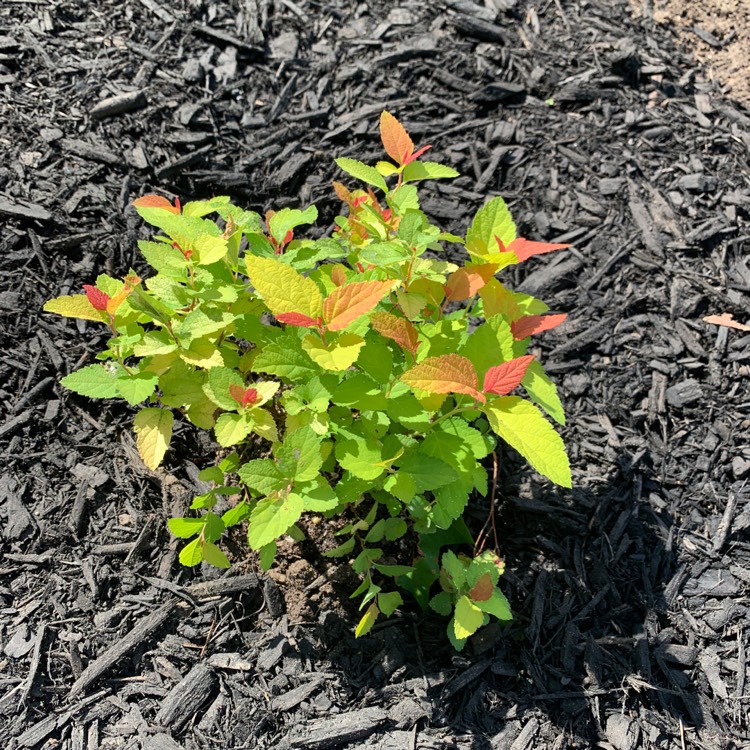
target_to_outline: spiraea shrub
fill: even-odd
[[[304,229],[318,219],[315,206],[258,213],[241,209],[224,196],[182,204],[151,194],[134,201],[135,209],[158,233],[138,246],[150,271],[144,280],[132,272],[121,281],[102,274],[81,293],[49,300],[44,310],[105,325],[111,334],[107,348],[92,362],[61,380],[67,389],[92,398],[121,398],[137,409],[134,422],[137,447],[146,466],[156,470],[169,447],[175,414],[212,433],[223,450],[200,476],[213,489],[194,499],[185,517],[169,519],[170,532],[186,541],[179,558],[184,565],[231,565],[220,544],[225,529],[244,523],[249,544],[265,571],[272,566],[280,537],[303,538],[300,520],[310,513],[330,520],[341,543],[325,555],[346,559],[362,580],[352,597],[361,597],[362,616],[355,633],[366,634],[380,615],[391,616],[407,591],[423,607],[450,617],[446,633],[457,649],[491,617],[508,621],[512,612],[498,584],[503,568],[497,539],[489,546],[485,535],[475,543],[463,516],[471,495],[484,497],[490,515],[492,501],[485,459],[494,454],[498,437],[524,457],[535,470],[563,488],[572,484],[564,443],[549,420],[564,425],[564,415],[555,387],[529,349],[531,337],[560,324],[566,315],[549,313],[543,301],[508,289],[497,276],[507,267],[566,246],[520,239],[504,199],[495,196],[479,208],[463,237],[440,230],[420,208],[418,186],[422,181],[457,177],[454,169],[423,158],[430,146],[416,150],[405,128],[388,112],[381,113],[380,132],[387,159],[370,166],[345,156],[335,161],[351,182],[332,184],[345,209],[327,238],[306,240]],[[412,534],[414,558],[398,559],[396,541]],[[215,509],[220,495],[230,502],[221,516]],[[446,245],[454,246],[449,257],[463,256],[463,265],[446,259]]]

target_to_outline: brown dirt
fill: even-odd
[[[672,25],[682,44],[691,50],[697,60],[704,65],[710,77],[725,87],[725,91],[750,109],[750,22],[750,0],[630,0],[636,15],[649,15],[659,24]],[[701,32],[706,32],[711,43],[701,37]]]

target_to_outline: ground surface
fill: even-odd
[[[750,415],[750,335],[703,322],[704,315],[728,312],[747,322],[750,116],[675,47],[671,29],[632,15],[627,0],[496,1],[496,12],[461,0],[438,3],[318,3],[311,0],[139,1],[11,0],[0,7],[0,216],[0,452],[0,747],[171,750],[178,748],[457,748],[477,750],[565,748],[748,748],[748,650]],[[252,562],[238,562],[229,577],[180,569],[164,523],[196,491],[195,468],[210,454],[183,431],[165,473],[153,475],[135,457],[128,412],[120,406],[73,397],[58,386],[59,378],[93,357],[101,331],[39,313],[44,300],[80,287],[104,269],[119,275],[138,264],[134,241],[146,235],[129,202],[149,190],[190,197],[227,193],[255,210],[316,201],[325,227],[337,207],[331,200],[332,156],[377,157],[376,118],[387,106],[464,177],[433,190],[425,206],[434,218],[458,232],[484,198],[501,192],[509,201],[525,237],[573,243],[573,250],[530,263],[514,281],[571,316],[567,325],[540,338],[540,351],[567,404],[575,489],[567,493],[503,468],[498,502],[508,594],[517,617],[507,630],[490,629],[459,657],[446,644],[443,621],[410,609],[355,643],[345,606],[334,597],[343,587],[308,549],[302,549],[288,579],[304,582],[309,601],[285,581],[256,580]],[[124,93],[131,110],[115,114],[99,102]]]
[[[711,0],[707,3],[700,0],[630,0],[636,14],[645,15],[675,31],[680,42],[701,62],[705,64],[710,77],[735,99],[750,107],[750,77],[748,63],[750,59],[750,4],[745,0]]]

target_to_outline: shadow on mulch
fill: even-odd
[[[621,731],[637,742],[638,727],[628,718],[651,706],[697,728],[704,726],[702,708],[688,678],[666,664],[676,656],[660,644],[656,633],[669,634],[668,602],[674,595],[675,554],[671,548],[671,520],[655,512],[646,498],[660,489],[656,482],[639,474],[629,474],[626,468],[592,490],[576,489],[566,494],[526,483],[518,498],[508,488],[498,516],[498,530],[507,565],[506,592],[515,611],[515,620],[506,627],[493,624],[484,629],[461,655],[451,651],[444,632],[445,619],[407,609],[402,617],[379,624],[370,636],[355,641],[351,633],[354,622],[330,611],[302,637],[296,632],[301,664],[329,664],[334,672],[344,674],[354,703],[366,706],[421,692],[429,703],[428,726],[446,728],[452,736],[470,739],[473,750],[496,750],[517,737],[519,724],[538,730],[544,723],[559,728],[551,733],[594,743],[601,735]],[[617,694],[622,714],[604,717],[601,697]],[[674,680],[678,673],[682,690],[662,686],[666,678]],[[394,707],[394,719],[399,720],[400,704]],[[672,728],[662,727],[671,736]]]

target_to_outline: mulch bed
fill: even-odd
[[[181,748],[458,748],[469,750],[740,748],[749,746],[748,625],[750,494],[750,334],[702,322],[704,315],[729,312],[746,322],[750,289],[748,256],[750,116],[702,76],[662,27],[631,19],[626,0],[446,0],[430,3],[203,0],[5,0],[0,9],[0,402],[0,746],[6,748],[174,750]],[[76,397],[57,385],[61,376],[91,360],[102,340],[98,327],[40,313],[45,299],[79,289],[103,270],[120,276],[138,265],[136,240],[148,234],[129,202],[150,190],[187,199],[225,193],[252,210],[317,202],[324,232],[339,206],[332,198],[333,156],[378,157],[377,116],[384,107],[399,115],[419,143],[432,142],[434,158],[460,169],[462,178],[429,188],[425,208],[447,228],[463,232],[469,215],[490,195],[504,194],[525,237],[574,244],[572,249],[518,267],[513,282],[571,316],[565,327],[540,337],[538,348],[564,399],[575,487],[566,493],[532,478],[512,460],[501,467],[498,519],[515,619],[508,629],[491,626],[460,656],[444,638],[445,621],[410,608],[355,642],[351,617],[320,568],[307,568],[303,587],[257,575],[252,560],[239,558],[229,574],[181,569],[165,523],[198,490],[196,469],[212,454],[184,429],[163,473],[146,471],[135,452],[127,408]],[[305,611],[284,601],[301,591],[312,599]]]

